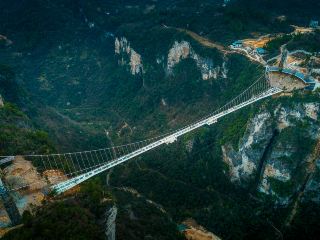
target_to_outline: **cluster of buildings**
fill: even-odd
[[[320,81],[316,77],[312,77],[309,70],[305,72],[303,67],[300,65],[302,61],[299,59],[294,59],[292,54],[290,57],[290,62],[289,66],[283,67],[280,60],[279,66],[268,66],[269,61],[266,62],[264,59],[268,52],[262,47],[275,37],[269,36],[264,36],[258,39],[247,39],[234,41],[230,46],[230,48],[238,52],[244,53],[247,57],[253,60],[261,63],[267,67],[267,72],[281,73],[290,77],[290,76],[299,81],[300,81],[302,88],[312,91],[320,87]],[[315,29],[320,29],[319,22],[316,20],[311,20],[308,28],[300,28],[308,30],[302,33],[314,32]],[[298,50],[290,53],[293,54],[298,51],[302,52],[304,54],[311,55],[313,54],[302,50]],[[311,68],[315,68],[314,72],[320,70],[314,66]],[[286,62],[288,57],[286,54],[284,59]],[[272,58],[275,59],[280,56]]]
[[[239,49],[243,48],[250,52],[250,51],[255,53],[261,56],[265,55],[268,52],[265,49],[260,47],[253,49],[251,47],[247,46],[246,47],[242,40],[238,40],[234,42],[233,42],[231,46],[231,47],[235,49]]]

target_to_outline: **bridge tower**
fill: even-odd
[[[5,208],[10,219],[11,223],[13,226],[17,225],[21,223],[21,216],[17,207],[12,197],[9,193],[9,192],[5,186],[1,178],[0,179],[0,196],[3,202],[3,204]]]
[[[105,230],[106,238],[108,240],[115,240],[116,230],[116,224],[117,208],[118,207],[114,206],[113,207],[106,211],[106,226]]]

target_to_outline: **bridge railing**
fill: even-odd
[[[207,116],[202,118],[194,123],[190,124],[179,129],[156,137],[141,141],[124,145],[88,151],[66,153],[60,154],[36,155],[28,155],[24,156],[25,159],[30,160],[41,174],[49,186],[59,193],[63,192],[80,183],[108,169],[127,161],[132,158],[142,154],[161,145],[173,143],[179,137],[205,125],[210,125],[214,123],[220,118],[262,99],[280,92],[282,90],[271,87],[268,80],[261,77],[243,92],[223,106]],[[11,190],[16,190],[29,187],[37,182],[29,182],[24,185],[12,186]]]
[[[87,173],[81,175],[74,178],[61,183],[57,184],[52,187],[57,193],[63,192],[100,173],[127,161],[135,157],[153,149],[161,145],[173,143],[177,138],[181,136],[205,125],[210,125],[215,122],[220,118],[224,116],[260,100],[278,93],[283,91],[280,89],[270,87],[269,83],[262,83],[256,82],[242,94],[232,100],[232,101],[216,111],[215,113],[210,115],[206,118],[182,128],[167,136],[146,146],[119,158],[111,162],[109,162]]]

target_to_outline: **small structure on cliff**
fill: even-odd
[[[238,41],[233,42],[231,46],[234,48],[241,48],[243,46],[243,42],[240,40],[236,40]]]
[[[266,72],[268,75],[271,85],[272,86],[277,87],[287,92],[290,92],[294,90],[303,89],[311,91],[313,91],[318,88],[317,87],[317,82],[313,77],[306,75],[300,71],[294,70],[288,68],[272,67],[267,66],[266,68]]]
[[[258,49],[257,47],[255,51],[257,52],[257,54],[262,55],[264,55],[268,52],[263,48],[259,47]]]

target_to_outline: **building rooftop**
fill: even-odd
[[[184,224],[181,224],[177,226],[178,230],[178,231],[182,232],[188,229],[188,226]]]
[[[264,54],[268,52],[263,48],[256,48],[257,53],[260,54]]]
[[[319,21],[315,20],[311,20],[310,23],[309,27],[310,26],[312,28],[317,28],[319,25]]]
[[[244,42],[242,40],[238,40],[234,42],[232,43],[234,44],[242,44]]]

